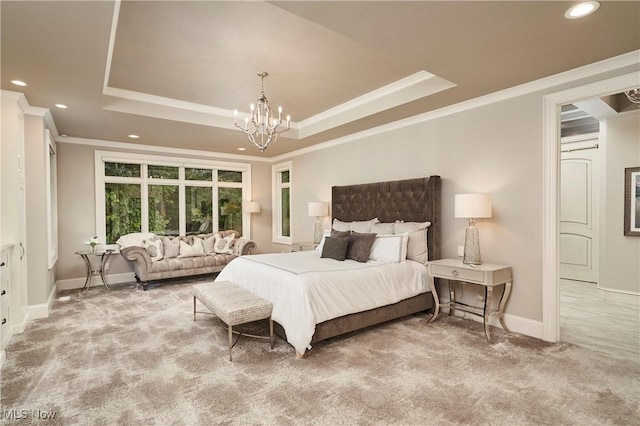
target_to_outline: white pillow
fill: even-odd
[[[155,233],[129,233],[131,234],[126,234],[120,237],[116,242],[120,247],[120,248],[124,248],[132,246],[137,246],[142,247],[144,240],[149,240],[155,237]]]
[[[155,237],[151,239],[145,240],[144,239],[142,247],[146,249],[150,256],[152,262],[154,262],[163,259],[164,250],[162,241],[159,237]]]
[[[376,236],[370,252],[369,259],[371,260],[397,263],[402,262],[406,259],[407,249],[407,240],[408,242],[407,234],[403,234],[401,235],[378,235]]]
[[[194,237],[193,245],[190,245],[184,241],[180,239],[180,253],[178,256],[178,258],[205,256],[204,248],[202,239]]]
[[[376,218],[369,220],[365,221],[361,221],[343,222],[335,218],[333,222],[332,228],[338,231],[354,231],[360,233],[370,233],[372,225],[380,222],[378,218]]]
[[[427,243],[428,227],[432,224],[429,222],[404,222],[396,221],[394,228],[397,234],[399,230],[403,230],[408,233],[407,259],[416,261],[426,265],[428,261],[428,241]]]
[[[211,254],[215,254],[215,248],[214,250],[215,244],[215,235],[211,235],[210,237],[205,238],[203,242],[205,253],[205,254],[209,255]]]
[[[233,248],[234,240],[235,236],[232,234],[228,236],[223,238],[219,234],[215,234],[215,238],[214,249],[215,253],[222,254],[233,254]]]
[[[375,233],[379,235],[393,235],[394,233],[394,223],[375,223],[371,225],[371,229],[370,231],[371,233]]]

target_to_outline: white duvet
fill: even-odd
[[[351,260],[339,261],[319,257],[320,253],[313,251],[242,256],[230,262],[217,276],[216,281],[229,281],[273,303],[272,319],[284,327],[289,342],[299,354],[304,354],[312,339],[316,324],[345,315],[395,303],[407,298],[429,291],[426,269],[424,265],[410,260],[400,263],[387,263],[372,261],[362,263]]]

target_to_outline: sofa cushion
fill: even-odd
[[[146,249],[150,256],[152,262],[158,261],[162,259],[164,255],[164,249],[162,240],[158,236],[153,238],[149,239],[143,241],[142,246]]]
[[[177,258],[180,253],[180,240],[177,238],[164,236],[162,239],[164,250],[164,256],[166,259],[171,258]]]
[[[220,254],[233,254],[233,246],[235,237],[234,235],[230,235],[226,237],[223,237],[218,234],[213,235],[215,236],[214,252]]]
[[[199,238],[195,237],[193,240],[193,245],[189,245],[188,243],[181,239],[179,243],[180,247],[180,252],[178,258],[205,256],[203,241]]]

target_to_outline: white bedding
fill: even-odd
[[[388,263],[372,261],[361,263],[352,260],[338,261],[332,259],[320,258],[320,253],[313,251],[242,256],[230,262],[217,276],[216,281],[230,281],[273,303],[272,319],[284,327],[289,343],[302,355],[309,345],[315,330],[315,325],[330,319],[395,303],[407,298],[429,291],[425,265],[409,260],[399,263]]]

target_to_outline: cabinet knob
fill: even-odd
[[[2,290],[0,293],[0,297],[1,296],[6,294],[6,290]]]
[[[1,324],[5,324],[7,321],[5,317],[4,319],[3,317],[2,322]]]
[[[7,263],[4,262],[0,263],[0,267],[4,267],[6,264]]]
[[[455,278],[456,277],[460,274],[459,273],[458,271],[454,269],[453,271],[452,269],[452,274]]]

